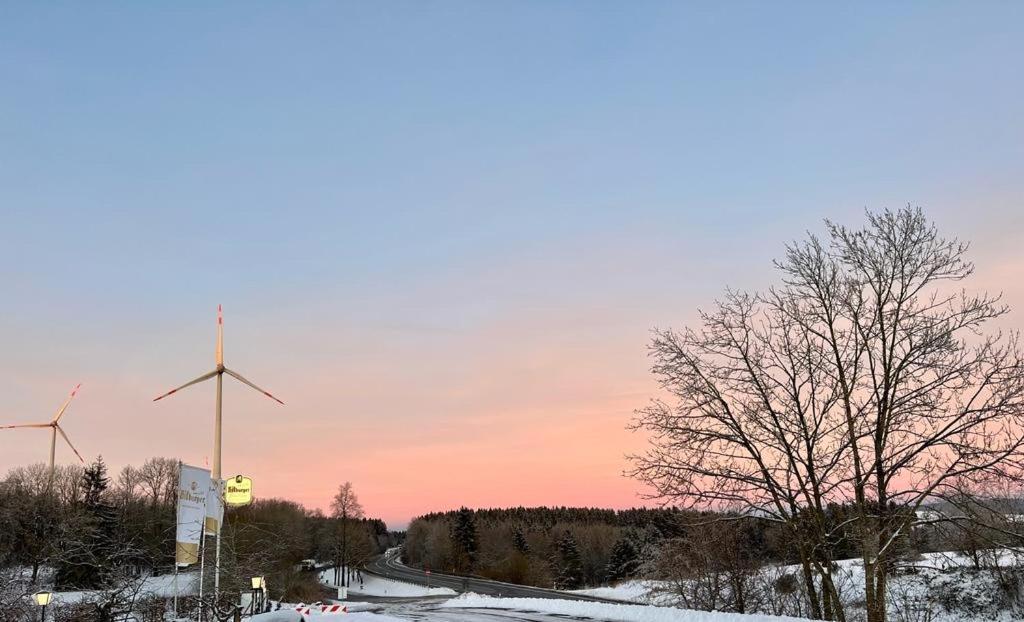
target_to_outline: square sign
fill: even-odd
[[[251,478],[241,475],[237,475],[226,481],[225,496],[225,504],[232,506],[243,506],[252,503],[252,482]]]

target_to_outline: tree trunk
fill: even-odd
[[[846,622],[845,611],[833,578],[831,571],[822,573],[822,584],[823,600],[825,601],[824,612],[826,619],[838,622]]]
[[[347,517],[343,512],[342,519],[342,529],[341,546],[342,560],[341,562],[342,566],[342,581],[341,585],[348,587],[347,570],[348,561],[347,540]]]
[[[819,620],[822,619],[822,610],[814,580],[814,576],[810,562],[801,547],[800,555],[805,587],[810,608],[811,619]]]
[[[732,578],[734,597],[735,609],[737,613],[742,614],[746,613],[745,598],[743,578],[739,573],[734,573]]]
[[[885,581],[885,567],[877,560],[869,563],[869,559],[865,555],[865,595],[867,622],[886,622]]]

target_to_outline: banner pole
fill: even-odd
[[[224,518],[224,481],[220,479],[215,479],[214,483],[216,487],[216,511],[218,515],[216,526],[216,530],[214,536],[216,540],[215,553],[214,601],[218,601],[219,596],[220,563],[221,537],[222,525]]]
[[[221,528],[220,522],[218,522],[217,531],[215,537],[216,541],[215,558],[215,572],[214,587],[215,603],[219,596],[219,586],[220,564],[220,558],[221,538],[220,534]]]
[[[179,594],[178,577],[179,569],[176,559],[174,565],[174,578],[173,582],[174,596],[173,607],[175,620],[177,621],[178,617],[178,602]]]
[[[175,549],[172,560],[174,564],[174,600],[173,604],[175,621],[177,622],[178,614],[178,598],[179,594],[178,583],[178,550],[180,546],[177,540],[177,532],[176,534]],[[182,470],[182,460],[177,460],[178,474],[178,490],[181,490]],[[176,530],[179,519],[178,508],[176,507],[175,514]],[[176,506],[181,502],[176,496]]]
[[[202,622],[203,618],[203,593],[205,566],[205,531],[200,539],[200,571],[199,594],[199,622]]]

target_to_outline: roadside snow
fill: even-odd
[[[293,609],[281,609],[283,610],[254,615],[247,619],[251,622],[298,622],[302,620],[302,615]]]
[[[603,587],[575,590],[568,590],[568,593],[578,594],[614,600],[628,601],[636,603],[649,604],[657,604],[652,600],[651,592],[660,586],[658,582],[646,580],[631,580],[622,582],[616,585]]]
[[[441,604],[442,608],[476,608],[525,610],[549,614],[589,618],[614,622],[806,622],[806,619],[765,615],[697,611],[647,605],[616,604],[550,599],[520,598],[498,598],[469,593]]]
[[[312,611],[304,617],[298,612],[293,609],[283,609],[278,611],[261,614],[247,618],[249,622],[298,622],[302,620],[336,620],[343,619],[337,614],[324,614]],[[351,612],[342,618],[347,622],[408,622],[401,619],[389,616],[367,612]]]
[[[442,588],[436,587],[428,588],[418,585],[384,578],[364,573],[362,586],[354,579],[347,593],[351,596],[391,597],[402,598],[437,596],[455,596],[456,592],[448,588]],[[333,569],[328,569],[321,572],[319,576],[321,584],[333,588],[337,588],[333,583]]]
[[[386,615],[368,612],[353,612],[345,615],[343,619],[347,622],[408,622],[408,620]],[[335,614],[324,614],[311,612],[306,618],[308,620],[330,620],[328,619],[338,620],[339,616]]]

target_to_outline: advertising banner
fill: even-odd
[[[179,463],[179,472],[177,510],[176,549],[175,556],[176,564],[183,566],[197,563],[199,559],[199,549],[202,538],[204,520],[207,514],[206,507],[208,492],[211,486],[210,471]]]
[[[205,535],[218,535],[224,512],[223,489],[223,481],[216,481],[211,479],[209,484],[206,505]]]

